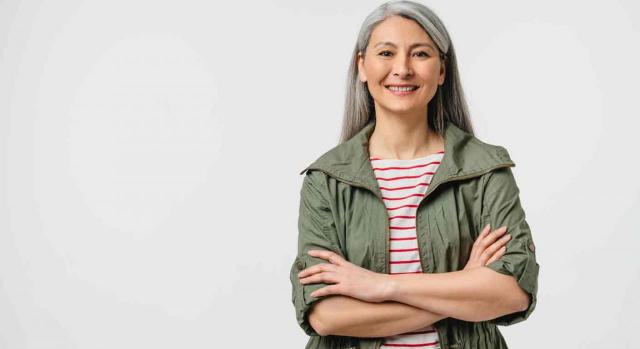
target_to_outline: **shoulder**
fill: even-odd
[[[445,132],[445,154],[448,154],[451,170],[458,175],[463,175],[477,173],[484,173],[492,171],[497,168],[515,166],[515,165],[509,153],[505,147],[487,142],[474,135],[462,130],[452,123],[448,123]]]
[[[451,143],[457,144],[458,151],[464,151],[472,155],[489,154],[507,160],[511,160],[509,153],[505,147],[500,145],[488,142],[475,135],[470,134],[451,123],[450,124],[451,128],[447,127],[446,136],[452,138]]]
[[[368,158],[368,152],[366,145],[375,127],[375,122],[368,122],[351,138],[332,147],[317,158],[299,174],[302,174],[310,168],[322,169],[335,174],[344,175],[344,178],[352,177],[360,168]]]
[[[322,154],[313,161],[304,169],[300,173],[301,175],[311,169],[322,170],[326,172],[338,174],[346,178],[351,178],[358,172],[364,161],[369,155],[365,152],[363,144],[354,139],[350,140],[334,146]]]
[[[305,169],[312,167],[322,167],[337,164],[348,162],[353,154],[348,150],[349,144],[345,142],[334,146],[320,155],[315,158]],[[304,173],[304,170],[300,173],[300,174]]]

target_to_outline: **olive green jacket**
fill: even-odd
[[[519,285],[530,297],[530,305],[525,311],[509,314],[489,321],[471,322],[447,317],[435,323],[442,349],[457,348],[508,348],[496,325],[510,325],[527,319],[536,306],[539,265],[536,260],[534,242],[519,199],[519,192],[511,168],[514,164],[505,148],[485,143],[446,121],[444,135],[445,154],[417,211],[416,227],[422,271],[426,273],[444,273],[463,269],[469,258],[474,240],[485,225],[490,223],[493,230],[506,224],[510,236],[504,256],[486,266],[494,271],[515,277]],[[328,285],[323,283],[301,285],[297,276],[297,272],[316,264],[329,262],[306,254],[310,249],[322,249],[334,251],[352,263],[377,273],[389,273],[389,236],[388,215],[369,158],[368,143],[376,122],[370,122],[351,139],[329,150],[300,173],[305,174],[301,191],[298,225],[298,251],[290,272],[292,288],[292,300],[299,325],[310,336],[306,349],[347,348],[378,349],[384,338],[362,338],[343,336],[319,336],[307,321],[310,307],[321,298],[310,297],[310,293]]]

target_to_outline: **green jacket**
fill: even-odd
[[[485,143],[465,132],[450,122],[446,122],[444,134],[445,154],[417,211],[416,227],[422,270],[426,273],[444,273],[463,269],[469,258],[474,240],[488,222],[493,229],[506,225],[512,237],[502,258],[486,266],[502,274],[514,276],[521,288],[530,295],[530,304],[527,310],[506,315],[489,321],[471,322],[450,318],[443,319],[435,323],[442,349],[457,348],[508,348],[496,325],[510,325],[527,319],[536,306],[539,265],[536,260],[534,242],[519,199],[519,192],[511,168],[514,164],[505,148]],[[332,348],[378,349],[384,338],[362,338],[343,336],[319,336],[309,324],[308,315],[311,306],[321,298],[310,297],[310,293],[327,285],[323,283],[302,285],[297,278],[297,272],[316,264],[329,262],[323,259],[309,256],[306,251],[313,249],[332,250],[354,264],[379,273],[388,273],[389,249],[389,235],[388,216],[374,173],[369,161],[368,142],[376,123],[371,121],[351,139],[329,150],[300,173],[305,174],[301,191],[298,225],[298,251],[290,272],[292,288],[292,300],[299,325],[310,337],[305,349]]]

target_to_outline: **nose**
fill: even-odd
[[[409,61],[409,58],[405,55],[398,54],[396,59],[394,60],[393,69],[393,75],[401,78],[405,78],[412,75],[413,71]]]

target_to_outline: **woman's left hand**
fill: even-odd
[[[382,274],[371,271],[355,265],[347,261],[341,256],[334,252],[326,250],[311,250],[307,253],[314,257],[321,258],[329,261],[331,263],[321,263],[302,270],[298,275],[299,279],[302,284],[326,283],[332,284],[319,289],[311,293],[311,296],[318,297],[334,294],[339,294],[355,298],[369,302],[382,302],[386,300],[390,290],[389,274]]]

